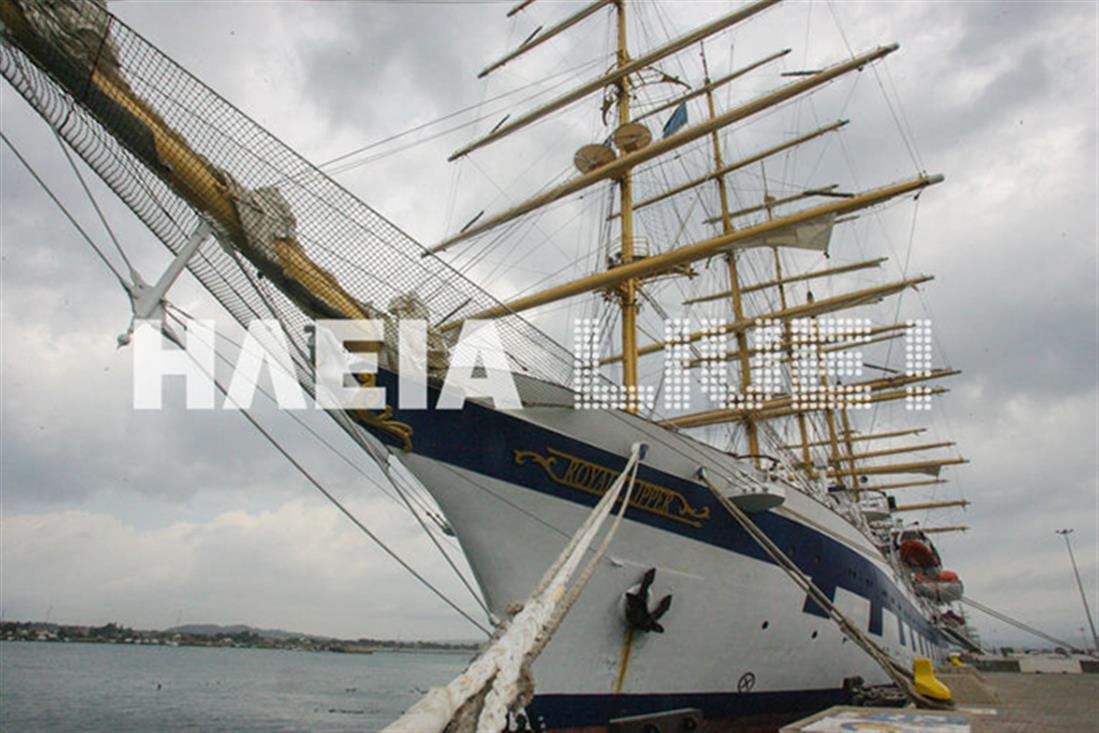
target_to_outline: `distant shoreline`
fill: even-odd
[[[278,649],[284,650],[352,654],[369,654],[380,652],[472,653],[480,647],[476,643],[423,641],[398,641],[366,638],[352,639],[339,639],[292,633],[280,630],[264,630],[242,625],[229,626],[207,625],[182,626],[164,630],[136,630],[113,623],[100,626],[67,625],[42,622],[16,622],[2,621],[0,625],[0,641],[59,643],[117,644],[140,646]]]
[[[18,639],[0,638],[0,643],[25,644],[110,646],[134,646],[143,647],[203,649],[247,649],[265,651],[291,651],[295,652],[370,655],[375,653],[390,654],[431,654],[468,655],[477,652],[477,647],[430,648],[404,647],[396,646],[366,650],[339,650],[320,648],[298,648],[287,646],[225,646],[214,644],[191,644],[187,643],[169,644],[100,641],[87,639],[57,640]]]

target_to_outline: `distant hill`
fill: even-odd
[[[317,640],[330,641],[332,637],[292,632],[279,629],[263,629],[241,624],[229,625],[207,624],[186,624],[166,629],[164,633],[185,635],[214,637],[229,636],[244,632],[249,632],[266,639],[281,641],[303,638]]]

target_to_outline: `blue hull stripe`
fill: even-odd
[[[553,729],[606,725],[608,721],[615,718],[688,708],[699,708],[705,721],[717,721],[725,724],[734,723],[739,720],[763,718],[774,724],[780,724],[844,702],[842,690],[827,690],[739,693],[680,693],[637,695],[539,695],[527,709],[531,722]]]
[[[599,497],[555,483],[539,466],[515,463],[515,450],[545,452],[549,447],[616,471],[624,467],[626,458],[524,420],[513,415],[468,402],[461,410],[396,410],[393,418],[413,427],[413,453],[575,503],[594,507]],[[838,587],[868,599],[870,606],[869,632],[882,635],[883,609],[888,608],[931,642],[938,643],[938,632],[896,587],[892,579],[862,555],[821,532],[771,512],[754,515],[755,522],[832,601]],[[709,517],[698,527],[670,520],[648,511],[632,508],[626,513],[629,519],[766,562],[772,562],[754,540],[723,510],[706,487],[642,464],[637,477],[681,493],[693,509],[709,508]],[[378,385],[385,387],[391,400],[397,391],[395,374],[379,369]],[[802,611],[821,617],[828,615],[815,603],[807,598]],[[429,404],[435,405],[439,391],[429,387]],[[378,438],[393,445],[392,437],[376,432]]]

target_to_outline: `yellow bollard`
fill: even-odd
[[[931,699],[943,701],[949,701],[953,698],[950,689],[935,677],[931,660],[927,658],[916,658],[913,665],[915,688],[918,693]]]

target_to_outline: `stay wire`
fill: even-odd
[[[404,506],[397,497],[385,490],[384,486],[368,474],[345,453],[296,415],[294,411],[288,410],[287,415],[320,443],[343,461],[351,468],[376,487],[388,498],[404,509]],[[183,321],[177,313],[190,320],[195,320],[194,316],[178,306],[168,304],[170,315],[182,326]],[[223,338],[244,353],[244,344],[224,334],[219,334]],[[259,393],[266,397],[273,403],[277,403],[276,398],[262,386],[257,384],[256,388]],[[231,369],[234,365],[226,356],[215,349],[216,357]],[[282,370],[293,378],[297,378],[287,370]],[[429,508],[420,504],[421,508],[428,512]]]
[[[465,611],[414,568],[363,523],[302,464],[247,410],[240,408],[240,413],[311,485],[381,549],[436,596],[474,626],[487,635],[491,636],[491,631]],[[216,376],[206,371],[202,366],[186,349],[183,343],[172,329],[165,327],[163,331],[164,336],[186,353],[213,382],[219,391],[229,400],[228,390]]]
[[[459,606],[410,565],[358,519],[300,463],[246,410],[240,409],[241,413],[266,440],[326,498],[357,527],[403,568],[460,615],[488,636],[492,634],[489,630]],[[63,213],[118,281],[125,291],[129,293],[129,287],[122,275],[94,241],[2,131],[0,131],[0,138]],[[176,335],[169,329],[165,328],[164,333],[167,338],[190,355]],[[208,375],[222,394],[228,397],[227,390],[214,375]]]
[[[0,138],[11,151],[62,213],[79,233],[113,275],[128,295],[129,292],[129,284],[120,272],[61,201],[4,133],[0,130]]]
[[[391,483],[401,500],[386,491],[382,484],[369,475],[349,457],[292,411],[285,411],[290,418],[375,487],[384,495],[406,510],[413,516],[460,581],[464,585],[476,602],[488,616],[489,612],[487,607],[431,531],[411,503],[412,498],[416,499],[417,506],[425,513],[431,515],[431,509],[423,504],[420,498],[407,496],[391,475]],[[276,398],[260,385],[256,385],[256,389],[273,403],[277,404]],[[221,361],[231,368],[233,364],[215,348],[214,352]],[[223,337],[243,352],[245,345],[223,335]],[[179,317],[173,313],[171,315],[180,325],[184,325]],[[173,310],[177,310],[190,318],[185,312],[172,306]]]
[[[63,139],[57,131],[53,129],[53,135],[72,170],[80,184],[119,255],[129,271],[132,280],[136,283],[138,279],[137,273],[131,262],[127,256],[118,239],[80,171],[74,159],[64,143]]]
[[[485,112],[472,120],[458,124],[424,138],[356,160],[348,160],[360,154],[460,115],[538,85],[547,80],[539,80],[441,117],[340,155],[321,163],[317,167],[333,175],[351,170],[365,164],[378,160],[475,125],[499,114],[504,109]],[[520,105],[534,99],[567,83],[581,71],[598,63],[601,59],[594,59],[549,77],[571,75],[520,101]]]

